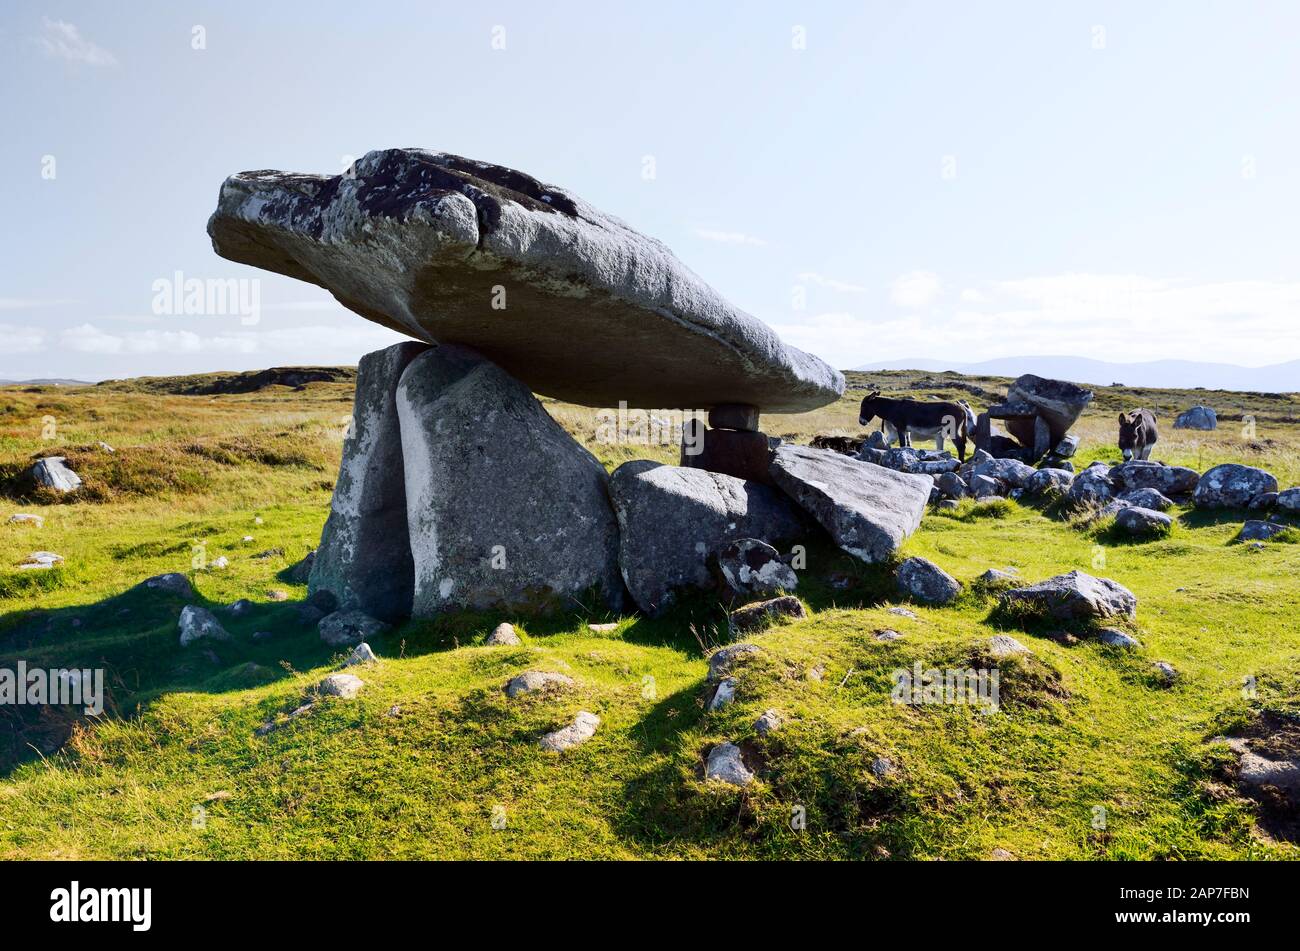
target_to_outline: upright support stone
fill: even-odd
[[[1042,416],[1035,417],[1032,445],[1033,462],[1043,458],[1051,450],[1053,443],[1053,436],[1050,425]]]
[[[395,395],[401,374],[414,359],[430,348],[413,340],[364,355],[359,362],[353,413],[344,442],[343,455],[329,514],[308,580],[309,593],[326,590],[336,596],[340,610],[356,610],[387,622],[410,615],[413,587],[413,565],[407,531],[407,512],[401,439]]]
[[[758,407],[750,404],[730,403],[715,405],[708,413],[708,426],[716,428],[754,432],[759,431],[759,421],[760,413]]]
[[[682,467],[701,469],[771,485],[769,467],[771,456],[771,445],[768,436],[762,432],[707,428],[701,420],[693,419],[684,423],[681,462]]]
[[[990,451],[992,436],[991,418],[986,411],[977,415],[975,432],[973,438],[975,447],[986,452]]]
[[[412,361],[399,381],[396,400],[400,419],[410,543],[414,566],[413,617],[429,617],[458,608],[479,609],[543,610],[578,604],[590,594],[601,604],[620,609],[625,593],[618,566],[618,529],[608,495],[608,477],[602,465],[554,421],[526,386],[471,348],[441,345]]]

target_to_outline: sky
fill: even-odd
[[[400,338],[339,307],[323,289],[217,258],[204,229],[224,177],[260,167],[335,174],[370,149],[412,145],[510,166],[567,189],[666,243],[692,270],[788,341],[842,368],[914,357],[965,362],[1008,356],[1061,353],[1123,362],[1172,358],[1259,366],[1300,358],[1300,55],[1300,4],[1289,2],[990,2],[501,3],[32,2],[5,0],[0,22],[0,378],[67,377],[87,380],[300,364],[344,364]],[[168,288],[178,281],[240,279],[257,313],[170,314]]]

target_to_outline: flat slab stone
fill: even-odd
[[[764,412],[804,412],[836,401],[844,391],[843,375],[817,358],[782,343],[769,326],[732,305],[684,265],[666,247],[566,191],[505,167],[416,148],[372,151],[356,162],[350,174],[327,176],[256,170],[233,175],[223,185],[207,230],[220,256],[317,284],[360,316],[424,341],[471,345],[537,392],[584,405],[705,409],[724,404],[748,404]]]
[[[773,481],[824,526],[841,549],[867,562],[880,562],[892,556],[907,537],[920,526],[934,481],[928,476],[903,473],[827,451],[792,445],[782,445],[775,450],[771,470]]]

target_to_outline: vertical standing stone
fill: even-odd
[[[311,568],[308,591],[328,590],[336,596],[341,610],[357,610],[387,622],[409,615],[412,601],[413,567],[408,537],[404,468],[395,395],[399,379],[411,361],[430,348],[413,340],[362,356],[359,363],[353,414],[345,440],[342,460],[329,515]]]
[[[574,606],[590,594],[611,607],[621,607],[625,591],[618,567],[618,530],[608,494],[608,477],[602,465],[554,421],[526,386],[475,351],[461,346],[439,346],[410,362],[396,390],[405,470],[408,525],[414,568],[413,617],[431,617],[448,610],[498,607],[529,611]]]

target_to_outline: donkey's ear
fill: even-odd
[[[1119,414],[1119,422],[1122,424],[1128,423],[1131,420],[1126,412],[1121,411]]]

